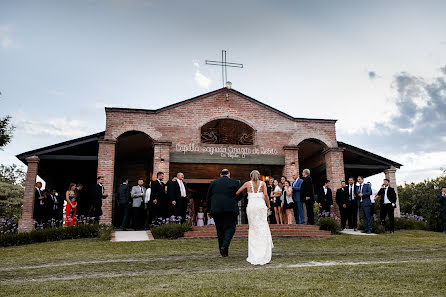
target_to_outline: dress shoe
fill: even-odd
[[[221,250],[220,248],[220,253],[222,257],[227,257],[228,255],[226,249],[222,248]]]

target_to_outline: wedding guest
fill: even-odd
[[[314,225],[314,215],[313,206],[315,201],[314,196],[314,190],[311,176],[310,175],[310,170],[308,169],[304,169],[302,173],[303,177],[303,181],[301,187],[301,201],[305,203],[305,205],[307,213],[307,224],[312,225]]]
[[[396,201],[397,199],[395,189],[389,186],[390,182],[389,179],[384,179],[383,186],[375,197],[375,199],[380,199],[380,221],[383,226],[385,226],[385,219],[387,215],[389,217],[390,225],[390,233],[393,234],[394,232],[394,210],[396,206]]]
[[[282,194],[282,190],[279,184],[279,180],[274,180],[274,189],[272,193],[271,192],[271,196],[273,203],[274,212],[275,216],[276,224],[283,224],[282,210],[280,198]]]
[[[368,234],[372,233],[372,219],[370,211],[371,202],[370,200],[370,196],[372,193],[371,188],[369,184],[365,184],[362,176],[358,176],[357,180],[359,184],[357,188],[357,194],[359,206],[361,217],[365,227],[365,229],[363,232]]]
[[[297,224],[305,224],[305,220],[304,209],[303,203],[301,202],[300,195],[301,185],[303,181],[297,172],[294,172],[292,175],[293,180],[294,180],[291,185],[292,186],[293,194],[293,199],[295,203],[294,210],[294,215],[296,223]]]
[[[167,205],[166,206],[166,210],[168,214],[168,217],[173,216],[175,216],[176,210],[175,211],[175,206],[171,204],[170,198],[175,187],[174,186],[177,182],[177,178],[178,177],[174,176],[169,180],[167,181],[165,190],[166,192],[166,201],[168,201]]]
[[[76,192],[77,204],[77,211],[76,211],[78,218],[78,224],[80,221],[84,222],[86,217],[88,216],[88,211],[90,208],[90,202],[88,198],[85,193],[85,191],[82,184],[77,184],[75,191]]]
[[[215,225],[215,222],[213,218],[211,217],[210,213],[207,213],[207,225]]]
[[[186,215],[188,200],[187,184],[184,181],[184,174],[180,172],[177,175],[177,181],[172,183],[172,189],[170,193],[170,197],[171,203],[175,206],[175,210],[176,216],[181,218],[181,223],[184,223],[186,220]]]
[[[287,179],[285,176],[281,176],[280,183],[279,183],[281,187],[282,191],[282,193],[280,197],[281,213],[282,211],[283,224],[288,221],[287,216],[285,210],[282,205],[286,195],[285,194],[285,189],[284,184],[285,186],[285,181],[287,181]]]
[[[62,220],[61,211],[63,206],[61,202],[59,201],[56,189],[52,188],[49,194],[50,207],[49,207],[51,211],[51,220],[53,224],[57,227],[61,226],[60,225],[60,221]]]
[[[357,191],[357,187],[355,183],[355,179],[351,176],[348,181],[347,192],[348,190],[347,196],[348,194],[348,206],[347,204],[348,212],[348,225],[350,229],[354,229],[354,231],[357,231],[358,211]]]
[[[42,193],[42,183],[40,182],[36,182],[35,186],[34,203],[33,217],[35,221],[39,224],[43,224],[43,222],[46,210],[45,209],[45,198]]]
[[[51,205],[51,199],[49,193],[50,192],[46,189],[45,188],[42,192],[43,199],[44,203],[44,207],[41,209],[42,213],[41,215],[42,225],[43,228],[47,228],[51,226],[51,212],[52,214],[50,203]]]
[[[370,212],[372,217],[374,216],[375,212],[375,197],[377,196],[377,192],[379,191],[374,190],[372,186],[371,182],[367,182],[368,185],[369,183],[372,193],[370,196],[371,203]]]
[[[142,218],[144,206],[144,203],[143,203],[146,192],[146,188],[142,185],[144,185],[144,180],[140,177],[137,182],[137,185],[132,187],[131,192],[131,197],[133,201],[132,204],[132,221],[133,229],[138,230],[142,229]]]
[[[67,202],[66,209],[66,217],[65,224],[66,226],[73,225],[73,227],[76,223],[76,212],[77,204],[75,188],[76,188],[76,184],[74,183],[70,183],[70,184],[67,191],[66,192],[65,198]]]
[[[92,203],[92,214],[94,218],[94,223],[99,223],[100,218],[102,215],[102,200],[107,198],[109,195],[105,193],[105,189],[103,185],[104,181],[104,177],[102,176],[98,176],[97,179],[97,184],[92,188],[94,189]]]
[[[268,181],[267,190],[267,194],[270,199],[270,204],[272,208],[271,210],[273,210],[273,204],[274,206],[273,199],[271,196],[272,193],[274,189],[274,178],[270,177]],[[276,224],[275,214],[274,211],[271,211],[271,214],[270,214],[268,219],[270,224]]]
[[[144,199],[144,214],[143,212],[144,220],[144,224],[145,226],[149,226],[151,223],[149,208],[151,193],[151,187],[152,183],[153,182],[149,181],[148,185]]]
[[[346,227],[346,223],[349,217],[349,213],[348,202],[349,202],[348,197],[348,188],[345,181],[341,181],[341,188],[339,188],[336,192],[336,202],[338,206],[340,212],[341,220],[341,230],[344,230]],[[350,220],[348,224],[351,224]]]
[[[204,226],[204,220],[205,216],[204,215],[203,208],[201,207],[199,207],[199,210],[197,214],[196,226]]]
[[[127,177],[123,177],[121,181],[122,182],[118,189],[117,193],[116,194],[116,199],[119,203],[120,217],[122,219],[117,222],[121,221],[120,228],[124,231],[126,231],[129,215],[129,211],[130,205],[132,201],[131,199],[130,188],[128,184],[128,179]]]
[[[446,186],[444,186],[441,188],[441,192],[437,195],[437,200],[440,204],[440,213],[442,217],[443,231],[444,234],[446,234]]]
[[[285,180],[284,185],[284,197],[282,201],[282,207],[285,211],[287,224],[293,224],[293,209],[295,204],[292,196],[293,192],[293,190],[288,180]]]
[[[164,176],[164,172],[158,172],[156,180],[152,182],[151,187],[149,214],[151,219],[149,220],[152,224],[159,217],[163,217],[163,212],[167,216],[169,206],[165,204],[166,198],[166,186],[163,182]],[[166,209],[162,209],[163,206]]]
[[[333,208],[333,198],[331,189],[329,187],[328,188],[330,180],[325,180],[324,185],[319,189],[317,202],[318,202],[320,213],[323,216],[330,216],[330,213]]]

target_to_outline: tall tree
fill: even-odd
[[[3,118],[0,118],[0,150],[10,142],[12,137],[12,133],[15,127],[10,123],[11,117],[7,116]]]

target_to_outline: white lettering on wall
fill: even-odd
[[[244,158],[250,155],[277,155],[278,153],[277,149],[262,147],[237,147],[230,145],[226,146],[222,145],[218,146],[213,146],[209,145],[203,146],[199,144],[189,143],[191,144],[176,144],[174,149],[178,152],[189,153],[205,153],[210,155],[214,155],[218,154],[222,157],[229,158]]]

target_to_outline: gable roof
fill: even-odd
[[[177,107],[183,105],[197,101],[223,92],[227,92],[244,98],[249,101],[289,119],[295,121],[313,121],[332,122],[334,123],[338,120],[330,119],[320,119],[304,118],[300,118],[294,117],[288,114],[266,104],[258,100],[244,94],[234,89],[229,89],[225,87],[204,94],[169,105],[158,109],[143,109],[127,108],[109,107],[105,107],[106,112],[111,112],[116,111],[120,112],[143,113],[148,113],[155,114],[169,110]]]

